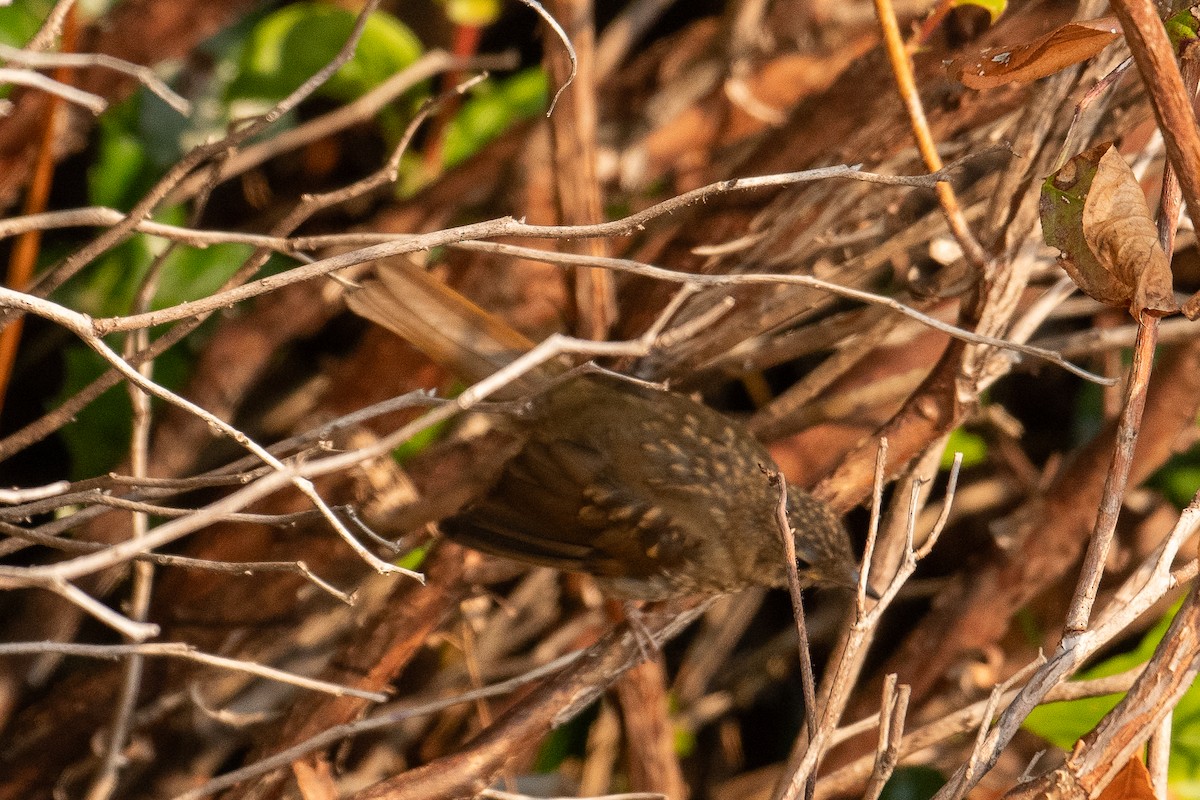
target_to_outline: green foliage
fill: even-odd
[[[97,316],[129,313],[139,287],[157,253],[165,247],[165,243],[138,234],[101,258],[99,262],[65,286],[58,294],[71,307]],[[81,479],[109,471],[127,455],[131,411],[126,391],[110,390],[78,414],[74,422],[61,431],[72,458],[72,478]],[[160,308],[211,294],[247,257],[250,249],[244,245],[221,244],[204,250],[177,248],[165,259],[159,288],[152,305]],[[55,407],[100,375],[107,367],[98,356],[82,344],[69,347],[65,354],[66,374],[63,393],[50,404]],[[185,345],[179,345],[155,359],[155,380],[168,387],[181,385],[190,371],[193,354]],[[164,215],[167,221],[181,222],[182,212],[177,209],[171,214]],[[119,350],[118,339],[108,343]]]
[[[941,469],[946,470],[951,468],[956,453],[961,452],[963,456],[961,465],[963,469],[981,464],[986,460],[988,452],[987,442],[983,437],[960,427],[951,432],[940,462]]]
[[[217,35],[203,46],[215,66],[191,87],[196,112],[186,120],[143,89],[109,110],[99,120],[93,161],[86,172],[90,204],[129,210],[190,145],[223,131],[231,120],[247,113],[245,103],[269,105],[289,94],[329,61],[349,36],[356,16],[338,7],[317,2],[288,5],[255,21],[241,23]],[[448,125],[444,152],[447,166],[463,162],[516,122],[541,114],[547,104],[547,81],[541,70],[533,69],[506,78],[489,80],[474,89]],[[112,250],[58,291],[56,299],[88,314],[106,317],[128,313],[152,263],[169,248],[165,240],[138,234]],[[416,35],[394,18],[382,12],[371,15],[354,57],[317,94],[338,102],[352,101],[414,62],[423,52]],[[109,391],[78,416],[62,435],[73,457],[75,478],[104,473],[126,457],[131,412],[126,392]],[[216,245],[201,249],[178,246],[163,258],[152,308],[161,308],[214,293],[250,254],[244,245]],[[20,45],[34,34],[52,3],[31,0],[0,10],[0,40]],[[67,350],[65,388],[53,402],[55,406],[99,376],[106,367],[94,353],[81,346]],[[174,386],[185,382],[196,345],[183,344],[156,362],[156,375]],[[397,140],[405,122],[403,112],[391,107],[377,118],[386,139]],[[406,459],[443,433],[435,427],[397,450],[396,458]],[[156,213],[156,221],[178,224],[187,222],[183,207]],[[486,0],[482,5],[454,7],[467,16],[497,12]],[[409,94],[410,105],[427,92],[423,86]],[[283,268],[283,259],[274,259],[265,273]]]
[[[77,414],[69,424],[62,428],[59,434],[71,457],[71,480],[77,480],[101,475],[113,469],[127,452],[131,429],[131,409],[128,393],[119,388],[109,390]],[[100,376],[106,369],[101,358],[83,344],[74,344],[64,349],[63,356],[66,377],[61,393],[49,403],[48,410],[56,407]]]
[[[401,464],[423,451],[426,447],[440,439],[452,423],[446,420],[428,427],[418,433],[392,451],[393,458]]]
[[[356,15],[332,5],[310,2],[289,5],[263,18],[251,32],[241,56],[239,74],[229,89],[230,97],[258,97],[272,102],[284,98],[322,68],[337,54],[352,32]],[[319,91],[321,95],[343,102],[355,99],[414,62],[422,54],[422,44],[412,31],[389,14],[376,11],[368,20],[355,54]]]
[[[130,313],[135,296],[155,259],[165,251],[168,245],[161,239],[138,234],[100,258],[95,264],[61,291],[70,306],[96,316],[111,316]],[[252,248],[239,244],[216,244],[203,249],[191,247],[175,247],[163,260],[159,282],[151,307],[162,308],[206,296],[218,289],[249,256]],[[185,223],[183,209],[176,207],[155,216],[156,220],[171,224]]]
[[[556,771],[567,757],[582,756],[585,752],[588,733],[599,713],[600,702],[596,701],[586,710],[565,724],[552,730],[545,738],[540,747],[531,771],[544,774]]]
[[[1173,796],[1187,800],[1200,798],[1200,708],[1200,688],[1194,685],[1177,706],[1173,716],[1170,767],[1170,786]],[[1026,719],[1025,727],[1062,749],[1069,750],[1075,742],[1094,727],[1120,700],[1120,694],[1041,705]],[[1104,677],[1126,671],[1148,661],[1165,633],[1178,608],[1178,604],[1147,633],[1134,650],[1110,658],[1081,673],[1079,679]]]
[[[1200,21],[1192,12],[1191,8],[1187,8],[1166,19],[1164,23],[1171,42],[1177,51],[1182,51],[1183,47],[1197,39],[1200,34]]]
[[[485,81],[474,89],[452,121],[447,131],[444,150],[444,164],[448,169],[464,161],[517,122],[537,116],[546,110],[548,99],[548,79],[541,68],[530,68],[505,79]]]
[[[428,543],[414,548],[403,554],[394,560],[393,563],[400,568],[412,571],[416,571],[420,569],[429,553],[432,543]]]
[[[1084,382],[1075,399],[1075,407],[1070,419],[1070,441],[1073,446],[1081,445],[1095,437],[1105,425],[1104,408],[1104,388],[1090,382]]]
[[[154,177],[149,168],[149,161],[138,126],[137,99],[131,100],[111,109],[99,119],[97,153],[87,172],[89,199],[92,204],[124,210],[130,209],[149,187]]]
[[[885,785],[880,796],[880,800],[930,800],[945,783],[945,778],[937,771],[927,767],[913,766],[897,768]]]
[[[675,754],[680,758],[686,758],[692,755],[695,751],[698,743],[695,732],[681,726],[676,725],[673,730],[673,749]]]
[[[1148,481],[1150,485],[1162,491],[1173,504],[1180,508],[1187,506],[1200,489],[1200,447],[1194,447],[1187,452],[1175,456]]]
[[[59,433],[71,457],[71,480],[79,480],[105,474],[127,458],[131,431],[131,406],[128,393],[123,384],[107,391],[77,414]],[[47,411],[58,406],[108,370],[108,364],[84,344],[76,343],[62,350],[65,375],[64,385],[58,395],[48,402]],[[154,378],[160,385],[173,389],[181,385],[189,369],[190,354],[177,348],[156,358]],[[119,342],[114,338],[107,342],[112,347],[120,348]]]
[[[11,46],[20,47],[27,43],[37,32],[47,17],[53,5],[52,0],[23,0],[0,8],[0,42]]]
[[[110,110],[100,120],[95,158],[87,176],[90,203],[123,209],[131,208],[162,170],[151,160],[140,132],[147,119],[137,98]],[[98,317],[131,313],[138,290],[156,258],[169,246],[163,239],[137,234],[106,254],[59,290],[56,299],[75,309]],[[72,476],[77,479],[105,473],[126,457],[129,439],[131,410],[127,393],[120,389],[109,390],[79,414],[61,433],[72,458]],[[152,308],[161,308],[212,294],[244,262],[252,249],[245,245],[221,244],[206,248],[180,247],[173,249],[163,260]],[[63,391],[49,403],[54,408],[106,371],[108,365],[81,343],[64,350],[65,375]],[[187,345],[181,345],[156,359],[155,380],[168,387],[183,385],[194,355]],[[158,221],[177,224],[186,223],[184,208],[174,207],[155,215]],[[110,346],[120,349],[120,337],[111,337]]]

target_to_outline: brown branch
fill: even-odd
[[[1200,596],[1194,587],[1172,622],[1142,673],[1118,704],[1095,728],[1079,741],[1063,767],[1030,784],[1022,784],[1006,796],[1012,798],[1030,798],[1047,796],[1053,786],[1054,795],[1069,800],[1073,798],[1094,800],[1150,737],[1191,686],[1200,669]]]
[[[1114,422],[1075,454],[1042,494],[1029,501],[1009,518],[1017,528],[1017,547],[1009,557],[976,570],[970,577],[949,586],[935,602],[935,608],[946,609],[919,624],[887,668],[900,671],[901,679],[912,684],[914,701],[926,698],[961,652],[987,648],[1003,636],[1017,610],[1064,574],[1082,551],[1099,504],[1115,437]],[[1131,467],[1130,482],[1136,486],[1174,454],[1174,444],[1182,433],[1192,427],[1200,406],[1200,341],[1191,340],[1159,362],[1148,393],[1139,441]]]
[[[426,586],[417,586],[410,583],[396,584],[389,599],[380,606],[373,619],[366,621],[344,645],[324,673],[323,680],[369,692],[387,691],[396,677],[426,643],[431,633],[439,628],[446,617],[464,597],[470,586],[462,580],[465,553],[459,546],[444,541],[439,543],[424,568],[429,577]],[[347,696],[318,702],[304,697],[291,706],[286,718],[275,728],[276,736],[260,746],[259,752],[247,759],[251,763],[291,748],[324,731],[358,719],[370,706],[361,699]],[[276,774],[243,784],[231,797],[268,796],[273,793],[284,775]],[[317,756],[308,756],[304,760],[315,766]]]
[[[509,710],[471,742],[465,750],[442,758],[384,781],[353,796],[353,800],[418,800],[474,795],[486,788],[507,765],[519,762],[550,730],[566,722],[593,702],[601,692],[641,658],[637,637],[629,630],[619,630],[608,635],[589,650],[588,654],[531,694],[519,705]],[[669,623],[654,631],[656,639],[668,639],[678,633],[702,612],[704,605],[677,614]]]
[[[557,110],[549,119],[552,147],[554,188],[559,209],[559,222],[563,224],[584,224],[602,221],[604,214],[603,201],[596,173],[597,129],[595,58],[595,32],[591,0],[547,0],[548,10],[559,19],[574,46],[577,61],[574,65],[562,48],[545,48],[544,62],[553,83],[562,84],[575,68],[575,80],[559,97]],[[616,315],[614,279],[607,271],[586,268],[574,275],[576,308],[579,319],[579,331],[583,337],[600,340],[605,339]],[[609,248],[603,240],[591,239],[577,242],[566,241],[561,244],[565,250],[596,256],[607,256]]]
[[[1176,56],[1156,7],[1152,0],[1114,0],[1112,7],[1120,21],[1128,44],[1147,90],[1167,151],[1168,158],[1175,168],[1194,226],[1200,219],[1200,134],[1190,98],[1178,66]]]

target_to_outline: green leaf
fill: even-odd
[[[132,426],[129,396],[124,383],[108,390],[77,414],[58,434],[71,456],[70,476],[72,480],[92,478],[110,471],[127,458]],[[78,342],[63,349],[64,381],[59,393],[47,402],[46,411],[56,408],[105,372],[109,366],[95,352]],[[172,390],[181,386],[189,372],[191,355],[185,348],[177,347],[161,355],[155,362],[154,379],[160,384]],[[107,343],[120,349],[115,337]]]
[[[447,420],[428,427],[418,433],[392,451],[392,456],[398,463],[402,464],[422,451],[431,444],[440,439],[448,428],[453,424]]]
[[[1200,688],[1193,684],[1176,708],[1173,716],[1169,781],[1173,796],[1187,800],[1200,800],[1200,782],[1196,779],[1200,771]],[[1076,741],[1088,732],[1119,702],[1121,695],[1114,695],[1041,705],[1025,720],[1025,727],[1064,750],[1070,750]],[[1079,680],[1109,676],[1131,669],[1148,661],[1165,633],[1182,601],[1149,630],[1133,651],[1112,657],[1081,673]]]
[[[673,730],[673,752],[680,758],[687,758],[695,752],[698,743],[696,733],[684,727],[676,725]]]
[[[941,459],[941,469],[947,470],[952,467],[956,452],[963,453],[962,468],[966,468],[979,465],[986,460],[988,451],[986,440],[979,435],[961,428],[957,428],[951,432]]]
[[[1150,479],[1149,483],[1164,493],[1170,501],[1180,509],[1189,504],[1200,488],[1200,453],[1192,452],[1171,459],[1163,468]]]
[[[265,17],[252,30],[241,57],[240,73],[229,88],[230,98],[256,98],[275,101],[287,96],[332,59],[350,36],[356,16],[347,10],[321,3],[309,2],[289,5]],[[354,56],[317,93],[344,102],[355,99],[414,62],[422,53],[421,42],[410,29],[389,14],[376,11],[368,20]]]
[[[601,701],[596,701],[585,710],[566,723],[552,730],[543,740],[532,767],[533,772],[542,774],[555,772],[567,757],[580,756],[585,752],[588,733],[591,726],[598,716]]]
[[[78,480],[102,475],[113,469],[127,454],[131,431],[131,407],[128,393],[121,387],[114,387],[103,394],[77,414],[58,434],[71,456],[71,480]],[[63,351],[65,378],[61,393],[47,403],[47,411],[57,407],[101,375],[106,369],[106,363],[89,348],[81,344],[72,344]]]
[[[930,800],[945,783],[945,777],[939,772],[927,766],[898,767],[885,785],[880,796],[880,800]]]
[[[415,571],[420,569],[429,553],[432,543],[428,543],[414,548],[396,558],[393,562],[395,566],[408,570]]]
[[[0,8],[0,42],[15,47],[22,47],[37,33],[53,6],[52,0],[23,0]]]
[[[447,168],[455,166],[470,157],[517,122],[537,116],[544,112],[548,101],[548,82],[544,71],[539,68],[530,68],[505,79],[497,81],[486,81],[475,88],[449,125],[444,145],[444,164]]]
[[[1173,293],[1170,263],[1159,242],[1156,228],[1140,185],[1130,167],[1110,142],[1077,154],[1044,182],[1041,198],[1041,217],[1046,242],[1062,251],[1059,263],[1086,295],[1107,304],[1128,309],[1136,319],[1144,311],[1161,317],[1180,310]]]
[[[168,245],[164,240],[143,234],[137,234],[99,259],[94,265],[69,282],[59,293],[69,306],[96,316],[113,316],[130,313],[134,299],[143,280],[154,260]],[[238,268],[252,252],[250,245],[234,244],[215,244],[206,248],[176,247],[164,260],[152,308],[158,309],[206,296],[216,291]],[[156,221],[180,225],[186,221],[182,207],[174,207],[155,215]]]
[[[1200,22],[1189,7],[1168,18],[1164,23],[1170,40],[1177,52],[1181,52],[1184,45],[1200,37]]]
[[[131,208],[142,195],[152,179],[144,146],[136,131],[136,99],[132,99],[111,109],[100,118],[96,156],[86,172],[90,203],[124,210]]]

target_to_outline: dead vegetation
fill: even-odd
[[[1180,511],[1146,482],[1193,443],[1200,396],[1200,338],[1177,310],[1196,287],[1194,226],[1179,207],[1199,208],[1192,44],[1163,62],[1157,11],[1123,0],[1115,9],[1124,33],[1092,47],[1099,4],[1012,4],[992,27],[978,8],[940,9],[790,1],[729,3],[721,15],[679,12],[672,28],[644,23],[671,3],[622,3],[595,37],[586,0],[554,0],[536,12],[561,23],[563,38],[542,26],[554,113],[514,124],[478,153],[404,197],[393,189],[404,154],[428,157],[459,100],[451,91],[415,114],[389,154],[372,127],[376,112],[431,76],[462,83],[484,69],[511,69],[515,55],[429,52],[381,90],[349,103],[312,102],[311,93],[350,56],[354,43],[270,111],[187,153],[125,211],[44,199],[91,155],[96,119],[42,86],[17,91],[0,126],[0,230],[11,257],[51,265],[0,290],[14,368],[8,375],[1,459],[14,490],[0,510],[4,642],[0,647],[0,797],[454,797],[506,790],[541,796],[637,791],[702,798],[878,796],[897,764],[931,766],[944,778],[939,800],[1014,794],[1098,797],[1120,769],[1122,791],[1166,795],[1171,713],[1197,672],[1196,506]],[[786,598],[765,591],[644,609],[645,623],[663,646],[654,658],[586,578],[484,557],[433,536],[434,524],[481,490],[495,445],[468,410],[540,379],[539,366],[563,357],[673,386],[747,421],[786,475],[846,516],[880,597],[807,591],[799,632]],[[427,390],[458,390],[453,376],[395,336],[346,313],[345,294],[374,267],[415,263],[528,338],[533,349],[445,402]],[[1153,292],[1121,249],[1153,223],[1104,239],[1103,278],[1074,262],[1070,281],[1039,227],[1042,182],[1073,156],[1109,140],[1151,198],[1163,259]],[[246,14],[248,3],[126,2],[79,29],[62,1],[25,51],[97,53],[144,66],[179,57],[185,77],[203,72],[201,42]],[[173,252],[237,242],[246,249],[220,288],[161,307],[152,303],[163,275],[152,268],[122,312],[104,317],[53,292],[141,233]],[[105,392],[128,392],[131,424],[119,466],[79,477],[47,455],[79,414]],[[1020,725],[1038,703],[1131,690],[1066,759]],[[67,332],[106,360],[100,376],[36,413],[25,403]],[[1130,644],[1188,594],[1149,663],[1113,676],[1069,682],[1085,666]],[[94,104],[115,105],[136,88],[136,77],[93,62],[54,73]],[[1020,83],[963,87],[963,70],[1021,46]],[[987,448],[947,486],[942,453],[964,431]],[[154,361],[182,348],[192,353],[183,387],[165,388]],[[1150,741],[1148,782],[1127,764]],[[153,212],[182,202],[187,218],[169,224]],[[283,130],[268,125],[295,107],[305,112]],[[1080,405],[1091,396],[1101,409],[1083,420]],[[454,318],[422,320],[450,332]]]

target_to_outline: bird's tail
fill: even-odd
[[[490,375],[533,347],[534,343],[497,316],[488,312],[443,283],[421,267],[405,260],[398,259],[377,265],[375,277],[362,282],[361,287],[348,293],[347,302],[350,309],[401,336],[431,359],[466,381],[476,382]],[[548,364],[544,370],[530,374],[527,379],[514,384],[514,388],[523,391],[558,372]]]

